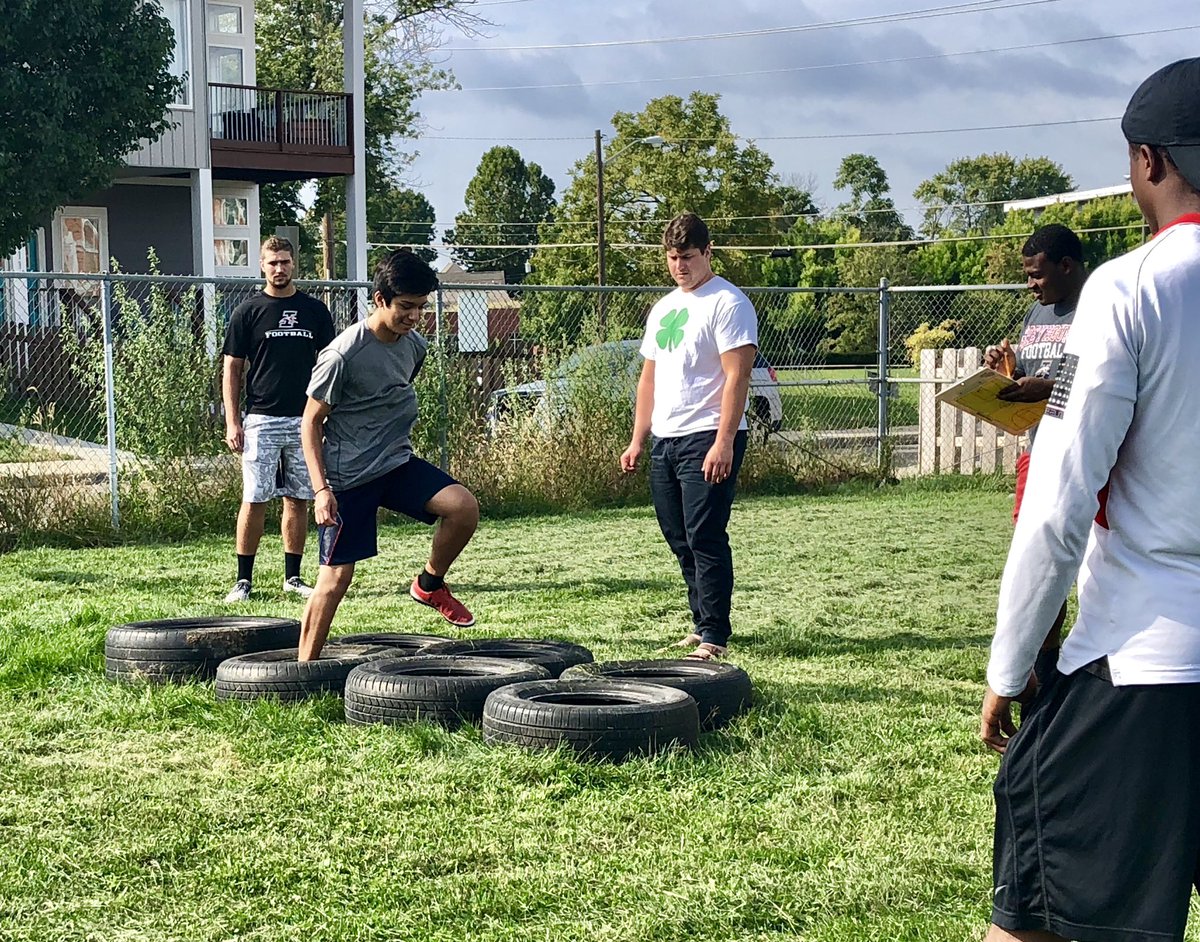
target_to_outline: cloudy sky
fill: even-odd
[[[945,0],[726,0],[718,3],[617,0],[492,0],[475,5],[495,25],[479,38],[448,37],[442,54],[463,89],[425,94],[418,104],[428,129],[411,147],[419,152],[408,178],[434,205],[439,223],[450,225],[482,154],[494,144],[511,144],[565,189],[573,162],[590,153],[595,128],[612,135],[611,117],[615,111],[639,111],[653,97],[701,90],[722,95],[721,107],[736,134],[766,150],[784,181],[812,180],[819,203],[831,207],[841,198],[830,185],[842,156],[859,151],[877,156],[889,176],[897,206],[913,207],[912,189],[957,157],[999,151],[1020,155],[1046,155],[1062,164],[1081,190],[1121,183],[1128,166],[1117,121],[1045,124],[1118,117],[1138,82],[1162,64],[1200,52],[1200,9],[1193,0],[988,0],[974,3]],[[933,133],[942,130],[1030,124],[1042,127]],[[757,35],[682,41],[686,37],[749,32]],[[876,22],[832,27],[832,23],[866,18]]]

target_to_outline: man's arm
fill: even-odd
[[[638,383],[635,403],[634,424],[630,444],[620,457],[620,468],[627,473],[635,471],[650,429],[654,398],[655,361],[645,358]]]
[[[1133,417],[1138,379],[1137,332],[1124,305],[1128,286],[1088,282],[1065,351],[1058,382],[1062,384],[1039,426],[1028,483],[1001,584],[996,627],[987,672],[988,689],[981,725],[981,739],[1001,752],[1011,731],[1011,701],[1026,691],[1039,647],[1058,614],[1078,573],[1098,504],[1098,493],[1106,484]],[[1056,405],[1060,394],[1066,406]]]
[[[1048,400],[1053,392],[1054,380],[1040,377],[1020,376],[1013,384],[997,393],[997,398],[1006,401],[1013,402],[1032,403]]]
[[[314,491],[314,514],[317,525],[332,525],[335,521],[337,510],[337,499],[328,483],[323,455],[323,425],[332,408],[329,404],[310,396],[301,419],[301,442],[306,464]]]
[[[754,345],[749,344],[721,353],[721,365],[725,380],[722,391],[721,412],[716,438],[704,460],[703,467],[705,480],[710,483],[719,483],[728,478],[732,470],[733,458],[733,441],[745,412],[753,361],[758,348]]]
[[[225,355],[223,361],[222,390],[226,429],[225,440],[228,447],[235,453],[242,453],[244,446],[244,432],[240,411],[240,400],[244,370],[246,362],[244,358]]]

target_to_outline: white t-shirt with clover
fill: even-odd
[[[744,293],[724,278],[714,276],[694,291],[686,292],[678,288],[655,304],[650,313],[640,351],[643,357],[654,362],[654,400],[650,430],[655,437],[669,438],[718,429],[720,420],[722,393],[725,381],[720,358],[723,353],[747,345],[758,346],[757,316],[754,307]],[[738,429],[749,428],[743,413]]]

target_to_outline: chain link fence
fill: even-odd
[[[240,498],[239,459],[225,448],[220,389],[220,349],[231,310],[261,289],[261,281],[122,275],[0,273],[0,535],[8,542],[44,533],[99,540],[115,528],[165,530],[229,524]],[[631,500],[645,491],[644,479],[620,475],[615,458],[627,442],[640,359],[637,350],[649,311],[667,289],[446,284],[431,299],[423,329],[430,341],[430,356],[418,379],[422,414],[413,438],[416,450],[460,476],[493,509],[572,508]],[[752,375],[748,413],[755,447],[742,477],[747,487],[834,481],[852,476],[1009,469],[1020,445],[1012,436],[989,443],[987,427],[973,431],[932,401],[937,388],[979,365],[979,348],[1006,336],[1015,339],[1029,300],[1019,287],[889,288],[786,289],[746,288],[760,319],[760,352]],[[369,285],[344,282],[299,282],[299,287],[327,303],[340,330],[369,313]]]

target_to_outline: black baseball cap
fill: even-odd
[[[1200,189],[1200,58],[1190,58],[1177,61],[1156,71],[1141,84],[1130,100],[1121,123],[1123,134],[1130,143],[1164,147],[1175,165],[1193,188]]]

